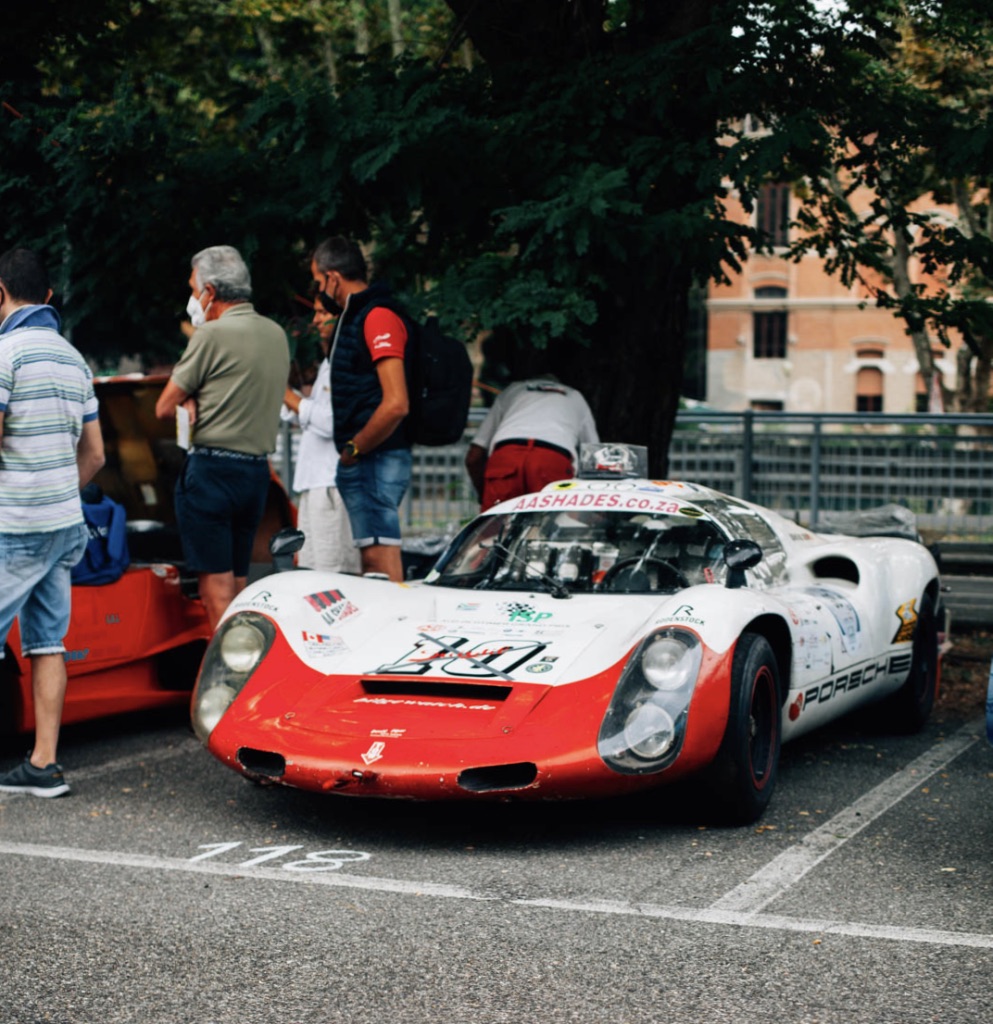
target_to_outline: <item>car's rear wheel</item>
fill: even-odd
[[[740,637],[733,656],[729,717],[722,743],[706,778],[708,794],[721,821],[728,824],[747,824],[755,821],[763,814],[771,798],[777,778],[781,743],[781,708],[778,664],[769,641],[761,635],[747,632]]]
[[[907,680],[894,694],[884,700],[880,707],[880,720],[887,728],[898,732],[911,733],[919,731],[928,720],[937,694],[938,678],[938,639],[937,618],[932,598],[926,593],[922,599],[913,637],[912,663]]]

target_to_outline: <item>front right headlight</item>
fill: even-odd
[[[213,730],[264,658],[275,638],[275,627],[269,619],[255,612],[239,612],[228,619],[218,628],[205,653],[192,703],[192,724],[199,739],[206,745]]]
[[[702,660],[702,646],[698,637],[686,630],[670,627],[656,631],[645,639],[629,660],[621,676],[601,726],[598,741],[598,752],[606,764],[614,770],[626,774],[644,774],[660,771],[674,761],[682,745],[690,701],[694,691]]]

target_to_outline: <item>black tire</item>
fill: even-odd
[[[781,743],[781,713],[779,667],[770,643],[764,636],[745,632],[738,641],[732,663],[729,718],[723,740],[705,781],[709,797],[719,819],[723,824],[745,825],[756,821],[764,812],[772,796],[778,773]]]
[[[908,677],[900,689],[882,702],[879,719],[888,730],[903,733],[914,733],[923,728],[930,716],[936,696],[938,681],[938,639],[937,618],[932,598],[925,593],[922,600],[913,638],[912,663]]]

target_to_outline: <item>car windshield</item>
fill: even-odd
[[[722,557],[726,538],[710,519],[674,514],[588,510],[584,511],[530,511],[483,516],[468,525],[427,579],[428,584],[465,588],[520,590],[544,589],[577,593],[671,593],[695,584],[723,580],[726,572]]]

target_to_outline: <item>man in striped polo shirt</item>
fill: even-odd
[[[21,764],[0,776],[0,790],[54,798],[70,791],[55,757],[67,682],[63,641],[69,625],[71,590],[70,571],[83,554],[87,540],[79,491],[104,464],[104,449],[91,373],[79,352],[61,336],[59,314],[47,304],[52,294],[44,266],[38,254],[26,249],[13,249],[0,256],[0,651],[15,618],[19,616],[22,651],[31,661],[36,729],[34,747]]]

